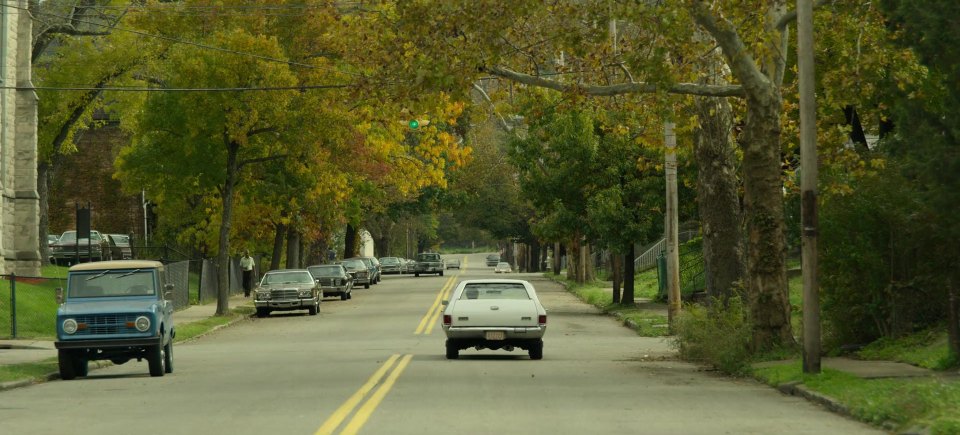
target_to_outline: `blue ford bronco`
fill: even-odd
[[[66,289],[58,289],[57,296],[60,305],[57,312],[57,342],[60,377],[65,380],[87,375],[89,360],[109,360],[115,364],[123,364],[132,359],[148,361],[150,376],[162,376],[173,371],[173,359],[172,346],[175,333],[173,319],[172,284],[167,284],[164,265],[158,261],[124,260],[84,263],[72,266],[69,270]]]

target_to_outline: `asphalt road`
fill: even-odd
[[[434,309],[442,291],[467,278],[495,276],[480,255],[462,256],[462,270],[450,270],[443,276],[388,276],[369,289],[355,289],[352,301],[324,300],[319,316],[307,316],[305,312],[277,313],[266,319],[252,319],[200,339],[175,346],[175,372],[160,378],[150,378],[144,361],[92,371],[89,377],[71,381],[56,381],[0,393],[0,432],[4,435],[35,434],[305,434],[324,433],[411,434],[628,434],[844,434],[880,432],[749,380],[731,380],[668,358],[673,354],[664,340],[640,337],[581,302],[556,285],[535,275],[509,275],[533,281],[549,314],[543,361],[531,361],[525,352],[462,350],[460,360],[444,359],[444,336]]]

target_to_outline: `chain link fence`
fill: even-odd
[[[199,289],[199,303],[203,304],[211,301],[215,301],[218,297],[219,267],[214,259],[202,259]],[[228,274],[228,294],[233,295],[238,294],[243,292],[242,283],[242,277],[239,265],[239,258],[231,258],[228,265],[229,269]],[[261,259],[259,256],[254,258],[254,284],[259,281],[259,266]]]
[[[55,322],[57,305],[56,300],[56,288],[63,288],[66,282],[65,278],[50,278],[8,275],[0,275],[0,333],[0,338],[30,338],[51,337],[55,335]]]

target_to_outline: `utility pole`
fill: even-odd
[[[664,123],[665,151],[666,204],[665,226],[668,306],[668,320],[671,332],[675,326],[675,322],[681,310],[681,301],[679,285],[678,221],[677,167],[675,126],[673,122],[668,121]]]
[[[818,237],[817,184],[818,173],[816,148],[815,79],[813,45],[813,0],[797,0],[798,55],[801,169],[801,197],[802,257],[801,261],[803,284],[803,372],[812,374],[821,373],[821,343],[817,248]]]

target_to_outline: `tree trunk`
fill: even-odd
[[[219,234],[218,273],[218,297],[216,315],[225,317],[229,312],[229,267],[230,263],[229,250],[229,238],[231,226],[234,191],[239,171],[238,155],[240,147],[239,142],[227,141],[227,163],[226,178],[224,182],[222,194],[222,214]]]
[[[561,273],[563,251],[562,244],[558,242],[554,242],[554,247],[553,264],[552,266],[554,275],[557,276]]]
[[[790,315],[786,274],[784,223],[782,192],[780,152],[780,114],[782,103],[778,87],[766,87],[766,92],[753,92],[749,94],[742,143],[743,151],[744,211],[747,227],[747,266],[746,293],[750,302],[752,320],[754,324],[754,346],[756,350],[765,350],[781,345],[791,345],[795,343],[791,330]]]
[[[625,267],[624,274],[624,286],[621,304],[626,305],[633,305],[635,302],[635,266],[634,261],[635,255],[635,245],[631,243],[628,248],[627,254],[624,258]]]
[[[948,323],[947,327],[949,346],[949,352],[953,358],[954,364],[960,364],[960,296],[957,291],[956,287],[952,278],[948,282]]]
[[[574,237],[568,246],[567,250],[568,254],[566,271],[567,269],[567,279],[576,282],[578,282],[579,261],[580,251],[578,238]]]
[[[300,268],[300,235],[298,230],[293,227],[290,227],[287,232],[286,267],[288,269],[296,269]]]
[[[275,235],[271,260],[270,270],[276,270],[280,268],[286,236],[286,226],[282,223],[275,223]]]
[[[623,256],[622,256],[615,253],[611,255],[612,283],[612,303],[617,304],[621,304],[621,294],[620,290],[623,279],[623,269],[622,271]]]
[[[531,241],[530,250],[530,263],[529,272],[541,272],[542,270],[541,265],[542,263],[540,259],[541,257],[541,245],[539,239],[535,239]]]
[[[357,252],[357,237],[358,235],[356,229],[353,225],[348,223],[345,232],[345,244],[343,257],[344,259],[349,258],[356,256]]]
[[[740,209],[736,173],[736,154],[731,142],[732,121],[731,108],[726,99],[697,97],[695,101],[700,127],[695,132],[695,156],[698,164],[697,195],[699,213],[703,232],[703,253],[705,265],[707,295],[726,301],[730,296],[732,289],[744,273]]]

